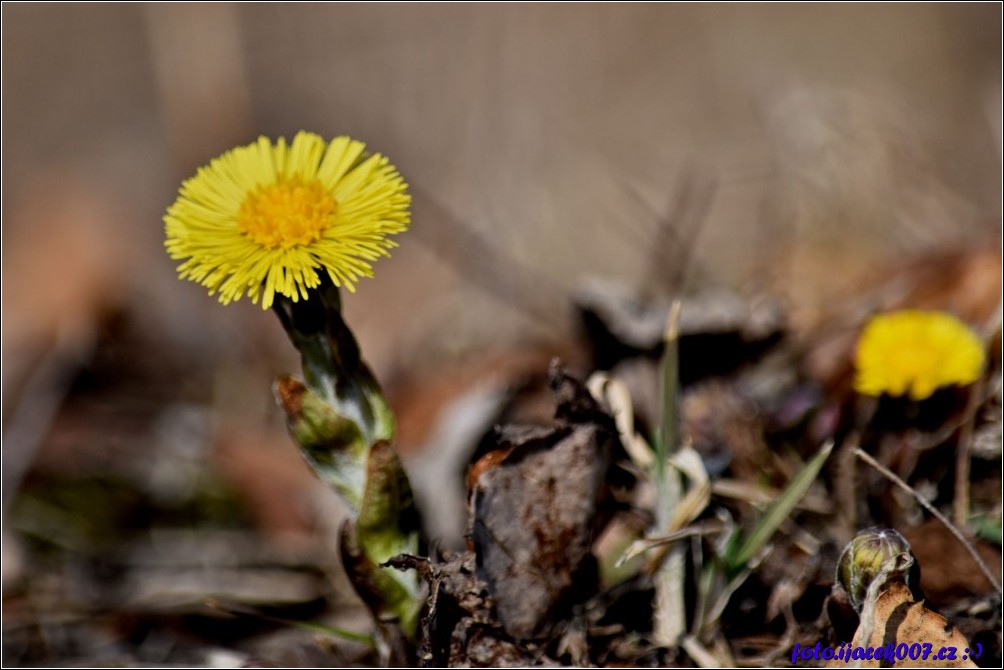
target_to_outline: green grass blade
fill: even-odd
[[[725,561],[731,572],[742,569],[756,553],[763,548],[806,493],[817,476],[833,449],[833,443],[829,442],[813,457],[791,481],[785,490],[772,502],[747,538],[739,544],[737,549],[726,554]]]
[[[673,301],[667,321],[667,327],[664,337],[664,348],[660,368],[660,398],[661,410],[660,423],[655,444],[656,455],[655,474],[657,481],[663,478],[668,457],[679,448],[678,388],[679,384],[679,362],[678,358],[679,324],[681,305],[680,301]]]
[[[287,622],[297,628],[311,632],[318,633],[330,636],[364,644],[375,648],[375,640],[372,634],[359,633],[342,628],[315,622],[293,621]]]
[[[656,443],[656,460],[654,467],[657,500],[655,510],[656,535],[665,533],[684,492],[681,472],[667,466],[668,459],[680,450],[678,409],[679,399],[678,349],[680,302],[675,300],[669,313],[662,357],[660,391],[661,416]],[[667,552],[654,576],[656,594],[653,621],[653,638],[660,646],[675,647],[685,631],[685,589],[686,565],[684,547],[672,546]]]

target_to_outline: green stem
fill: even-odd
[[[280,377],[276,387],[277,397],[288,415],[290,432],[316,474],[345,500],[352,516],[342,533],[342,559],[353,585],[381,623],[395,619],[408,639],[413,639],[417,631],[418,614],[423,601],[418,575],[379,567],[397,554],[417,554],[420,547],[420,521],[406,472],[392,446],[395,420],[375,378],[362,359],[358,343],[342,317],[339,291],[327,279],[305,299],[295,301],[286,297],[277,298],[274,309],[290,339],[301,354],[305,384],[290,377]]]
[[[295,347],[300,351],[304,375],[307,387],[344,417],[353,421],[360,427],[367,442],[371,444],[380,440],[393,441],[395,429],[393,415],[374,376],[362,359],[359,346],[341,314],[341,302],[338,289],[327,278],[307,299],[295,301],[285,296],[278,296],[273,308]]]

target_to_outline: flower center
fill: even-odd
[[[262,185],[247,195],[238,212],[238,228],[253,241],[270,249],[281,248],[286,249],[299,245],[306,245],[318,240],[323,232],[333,221],[337,203],[328,191],[316,180],[305,182],[298,177],[270,184]]]

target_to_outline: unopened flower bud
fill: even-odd
[[[844,588],[855,610],[860,612],[866,597],[870,585],[879,572],[883,564],[889,559],[901,553],[907,553],[913,556],[909,543],[900,533],[892,529],[880,527],[873,527],[861,531],[846,545],[838,561],[835,580]],[[909,586],[910,577],[908,573],[905,577]]]

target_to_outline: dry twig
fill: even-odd
[[[976,551],[972,544],[955,525],[917,492],[900,478],[865,452],[859,447],[855,446],[852,451],[856,456],[867,463],[892,482],[914,497],[920,505],[941,522],[959,541],[967,550],[975,561],[984,575],[993,586],[999,596],[1004,596],[1001,586],[994,577],[986,564]]]

